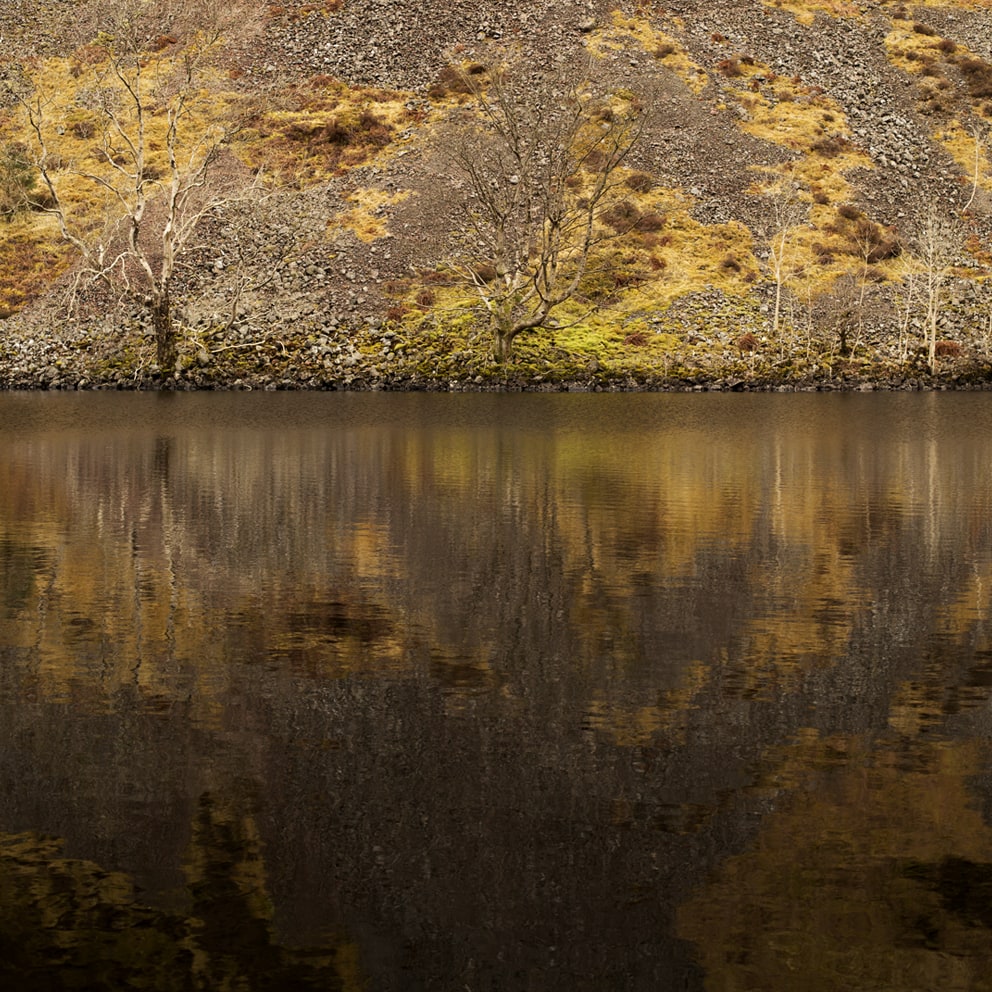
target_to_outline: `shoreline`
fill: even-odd
[[[597,374],[584,377],[538,377],[493,375],[480,382],[479,376],[451,377],[356,375],[343,378],[314,376],[304,378],[259,376],[221,378],[179,374],[165,378],[152,374],[124,378],[77,376],[58,377],[9,375],[0,370],[0,393],[21,392],[248,392],[257,391],[334,392],[583,393],[807,393],[992,391],[992,368],[984,367],[965,371],[885,377],[847,376],[840,378],[806,378],[715,376],[698,375],[686,377],[643,376]]]

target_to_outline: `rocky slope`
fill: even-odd
[[[251,108],[236,151],[249,166],[265,165],[270,194],[264,212],[211,216],[198,249],[189,253],[173,294],[183,331],[181,371],[172,384],[400,388],[553,388],[549,382],[608,388],[773,384],[810,389],[818,384],[984,382],[992,343],[990,122],[992,118],[992,10],[981,0],[925,4],[835,0],[675,0],[666,4],[532,0],[408,4],[400,0],[333,0],[269,7],[250,35],[233,39],[222,55],[228,102]],[[509,60],[517,73],[540,73],[585,58],[603,84],[635,94],[643,106],[644,131],[629,163],[631,174],[650,177],[650,192],[630,198],[637,210],[657,209],[667,225],[652,239],[642,238],[615,259],[631,271],[608,298],[611,318],[577,331],[541,331],[524,342],[511,369],[493,367],[481,318],[453,305],[458,294],[436,274],[451,253],[466,201],[446,142],[448,122],[466,100],[444,84],[446,65]],[[131,385],[157,381],[143,313],[96,288],[78,295],[70,314],[64,301],[71,260],[42,216],[0,224],[0,256],[31,256],[62,276],[41,279],[21,298],[0,275],[0,313],[0,378],[9,386]],[[78,21],[78,4],[21,0],[0,10],[5,76],[39,75],[48,62],[73,55],[79,44],[63,15]],[[935,379],[913,358],[923,339],[925,302],[910,260],[920,256],[918,233],[932,203],[958,223],[959,243],[939,302],[943,375]],[[770,334],[774,288],[767,235],[772,204],[756,187],[787,174],[798,184],[804,209],[783,283],[787,305],[778,334]],[[335,122],[358,106],[382,126],[376,142],[330,149],[284,124],[292,113]],[[857,246],[857,225],[885,233],[895,247],[882,259],[862,259]],[[16,106],[7,106],[7,129],[21,141]]]

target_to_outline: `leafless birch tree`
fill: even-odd
[[[172,296],[178,261],[203,218],[243,192],[245,179],[217,169],[231,130],[210,106],[205,86],[211,58],[222,39],[225,26],[206,4],[180,0],[126,0],[122,3],[85,6],[81,22],[90,33],[84,56],[79,62],[75,102],[67,104],[64,93],[47,92],[39,85],[16,93],[33,139],[32,157],[44,193],[35,206],[53,217],[63,238],[79,255],[76,283],[102,282],[142,305],[149,315],[155,339],[157,363],[165,375],[174,369],[177,356],[177,336],[172,313]],[[77,136],[92,131],[93,147],[85,157],[69,158],[66,130],[72,128]],[[93,201],[105,203],[103,220],[94,221]],[[93,194],[85,207],[80,203],[79,188],[87,188]],[[166,33],[171,26],[186,33],[181,37]]]
[[[491,325],[495,358],[505,362],[518,335],[545,325],[557,309],[576,296],[598,245],[616,232],[602,230],[597,220],[612,200],[619,182],[618,173],[639,136],[637,102],[595,93],[585,74],[559,71],[540,76],[516,77],[495,69],[483,77],[466,76],[473,98],[472,119],[464,123],[454,142],[454,159],[470,195],[453,268],[473,287]]]
[[[767,248],[769,273],[774,281],[775,287],[771,334],[777,335],[781,320],[783,292],[793,256],[793,249],[790,240],[792,229],[804,219],[807,211],[799,197],[799,189],[796,183],[790,179],[782,179],[767,191],[768,211],[762,232]]]
[[[951,276],[954,263],[963,245],[963,228],[956,215],[943,210],[937,202],[931,201],[927,206],[917,225],[914,241],[914,255],[919,273],[918,282],[925,307],[924,331],[928,365],[931,372],[936,372],[936,350],[937,330],[947,284]]]

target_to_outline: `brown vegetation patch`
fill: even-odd
[[[428,95],[433,99],[438,100],[454,96],[460,97],[470,95],[481,85],[487,72],[486,66],[477,62],[473,62],[463,67],[448,65],[441,69],[436,81],[428,89]]]
[[[735,339],[735,345],[741,354],[749,354],[755,352],[758,347],[758,340],[753,333],[748,332]]]
[[[957,67],[963,75],[970,96],[977,99],[992,97],[992,65],[980,58],[961,58],[956,60]]]
[[[54,280],[67,266],[67,261],[54,245],[40,242],[35,234],[26,230],[14,233],[7,232],[0,242],[0,318],[7,318],[21,309],[30,301],[42,295],[51,285]]]

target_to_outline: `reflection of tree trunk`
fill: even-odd
[[[164,375],[170,375],[174,371],[177,358],[177,352],[175,336],[171,315],[171,306],[169,289],[167,285],[153,295],[150,306],[156,346],[156,359],[159,367]]]

